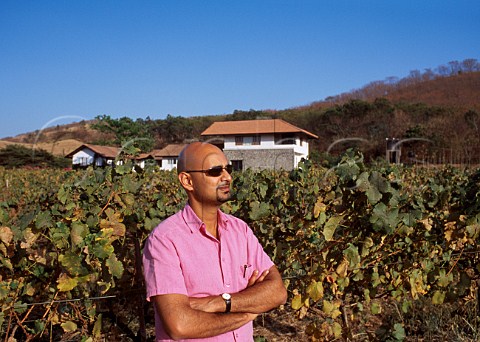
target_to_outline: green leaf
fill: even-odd
[[[360,256],[358,252],[358,248],[352,244],[349,244],[349,247],[345,250],[343,252],[344,256],[345,256],[349,263],[349,268],[353,268],[357,267],[360,263]]]
[[[52,226],[52,217],[50,211],[42,211],[38,213],[35,219],[35,224],[36,228],[41,229],[48,228]]]
[[[106,259],[106,264],[112,276],[117,278],[118,280],[123,275],[124,269],[122,262],[118,260],[115,254],[111,254],[107,260]]]
[[[102,316],[101,312],[98,316],[96,321],[95,322],[93,329],[93,336],[97,338],[101,336],[102,330]]]
[[[331,241],[335,232],[336,228],[338,227],[340,223],[343,219],[343,215],[339,215],[341,216],[334,216],[328,219],[329,220],[325,223],[323,231],[323,235],[325,236],[326,241]]]
[[[57,286],[58,290],[62,292],[66,292],[70,291],[78,285],[78,281],[76,278],[72,278],[65,274],[62,274],[57,280]]]
[[[406,338],[406,334],[403,325],[400,323],[395,323],[394,326],[394,331],[392,332],[392,336],[398,341],[402,341]]]
[[[78,275],[83,275],[87,273],[87,271],[82,265],[83,260],[83,256],[81,254],[72,252],[73,251],[66,251],[63,255],[59,255],[58,259],[62,266],[67,270],[69,274],[77,276]]]
[[[446,292],[440,291],[436,290],[438,291],[435,291],[432,297],[432,303],[438,305],[443,304],[443,303],[445,299]]]
[[[250,219],[256,221],[268,216],[270,213],[269,203],[263,202],[262,202],[255,201],[250,204],[251,210],[249,215]]]
[[[375,315],[380,314],[382,310],[382,309],[381,305],[377,302],[372,302],[371,307],[371,313]]]
[[[104,238],[102,239],[98,239],[95,244],[91,249],[93,254],[100,259],[104,259],[108,257],[113,253],[114,253],[114,248],[111,244],[109,240],[108,240]]]
[[[88,226],[79,222],[73,222],[71,226],[70,238],[73,245],[79,246],[83,243],[84,239],[87,235],[89,232]]]
[[[313,282],[308,286],[307,291],[307,293],[311,299],[315,302],[316,302],[322,298],[323,298],[324,292],[324,290],[322,282],[311,281]]]
[[[341,302],[339,301],[330,301],[324,300],[323,303],[322,311],[329,317],[333,318],[334,319],[341,315],[341,313],[339,309],[340,307]]]
[[[73,332],[77,330],[77,326],[74,322],[70,321],[68,321],[66,322],[61,324],[62,329],[63,327],[64,332]]]

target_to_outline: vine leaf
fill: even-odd
[[[121,213],[114,212],[111,208],[109,208],[104,212],[106,212],[108,219],[102,219],[100,222],[100,227],[103,231],[107,231],[112,230],[112,235],[115,236],[124,236],[126,231],[126,227],[123,223],[122,224],[123,220]]]
[[[269,203],[255,201],[251,203],[250,219],[251,219],[255,221],[265,217],[269,215],[270,213]]]
[[[307,293],[311,299],[315,302],[316,302],[322,298],[323,298],[324,292],[324,290],[322,282],[313,281],[308,287],[307,289]]]
[[[65,273],[61,274],[57,280],[58,286],[57,285],[58,290],[62,292],[66,292],[70,291],[78,285],[78,281],[76,278],[72,278],[67,275]]]
[[[319,214],[326,211],[326,206],[324,202],[323,204],[323,197],[319,197],[316,202],[314,208],[314,218],[318,218]]]
[[[13,238],[13,234],[12,230],[8,227],[0,227],[0,241],[1,241],[6,245],[8,246],[12,240]]]
[[[322,309],[325,314],[329,317],[330,317],[334,319],[341,315],[341,311],[339,310],[341,302],[339,301],[334,301],[332,302],[325,300],[323,302],[323,307]]]
[[[115,254],[111,254],[107,260],[106,262],[106,266],[107,266],[109,270],[111,275],[119,279],[123,275],[124,269],[122,262],[118,260]]]
[[[67,322],[61,324],[62,329],[63,327],[64,332],[73,332],[77,330],[77,324],[71,321],[67,321]]]
[[[323,232],[323,234],[325,237],[326,241],[331,241],[335,232],[336,229],[342,220],[343,219],[343,215],[339,215],[341,216],[334,216],[328,219],[328,220],[325,224]]]
[[[297,310],[301,308],[303,305],[302,296],[299,294],[297,294],[293,297],[291,305],[293,310]]]
[[[74,222],[73,224],[72,222],[70,236],[72,244],[77,246],[82,244],[84,239],[87,235],[89,231],[87,225],[78,222]]]
[[[438,290],[434,292],[432,299],[432,303],[435,304],[443,304],[443,301],[444,303],[446,293],[442,291],[438,291]]]

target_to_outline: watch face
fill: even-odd
[[[226,300],[227,300],[231,299],[231,295],[227,293],[223,293],[225,294],[222,294],[222,298]]]

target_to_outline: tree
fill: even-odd
[[[104,144],[122,145],[120,146],[128,145],[132,145],[144,152],[148,152],[153,148],[154,142],[152,131],[152,125],[150,120],[137,119],[135,121],[127,117],[123,117],[118,119],[113,119],[107,115],[103,115],[95,117],[99,121],[91,126],[91,127],[104,133],[109,133],[113,135],[113,139],[103,141]]]

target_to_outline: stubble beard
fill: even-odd
[[[223,186],[228,186],[225,184],[221,185],[217,189],[217,201],[222,204],[229,201],[232,197],[231,190],[230,188],[228,192],[224,192],[224,191],[220,189]],[[228,185],[230,187],[229,183]]]

